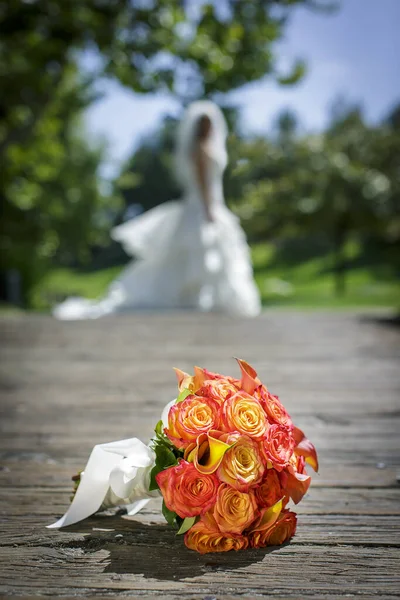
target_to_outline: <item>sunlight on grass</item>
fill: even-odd
[[[334,277],[330,270],[333,263],[331,255],[314,258],[303,263],[291,266],[277,265],[274,259],[274,251],[272,245],[260,244],[252,248],[256,282],[260,289],[264,305],[311,307],[341,308],[363,306],[392,307],[396,308],[400,306],[400,284],[392,278],[384,277],[381,272],[379,277],[373,269],[363,268],[349,270],[346,275],[346,293],[342,296],[336,296],[334,288]],[[357,256],[357,244],[351,243],[346,251],[348,257]]]

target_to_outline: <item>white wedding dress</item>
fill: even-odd
[[[98,301],[92,301],[80,298],[71,298],[54,308],[53,314],[59,319],[86,319],[97,318],[108,314],[139,309],[188,309],[204,311],[220,311],[249,317],[258,315],[261,307],[259,293],[254,281],[249,250],[244,233],[237,218],[226,206],[224,201],[222,177],[226,162],[220,146],[218,155],[218,140],[211,140],[209,146],[207,175],[213,222],[206,222],[204,206],[193,165],[183,142],[177,154],[184,192],[183,200],[167,202],[111,230],[111,237],[121,243],[127,253],[135,257],[112,284],[104,298]],[[204,101],[190,106],[183,136],[187,138],[196,116],[200,113],[211,115],[214,129],[220,132],[222,115],[214,104]]]

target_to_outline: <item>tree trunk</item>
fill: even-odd
[[[347,236],[347,231],[345,215],[340,215],[336,223],[334,234],[334,282],[335,294],[338,298],[344,296],[346,292],[346,269],[345,248],[345,244]]]

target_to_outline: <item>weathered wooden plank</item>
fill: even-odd
[[[14,519],[3,518],[1,547],[20,545],[57,546],[70,543],[72,538],[75,542],[77,537],[73,532],[89,534],[101,544],[114,539],[116,534],[122,534],[126,542],[135,545],[149,544],[153,546],[161,535],[175,549],[182,545],[183,541],[168,529],[160,510],[145,513],[139,517],[100,516],[90,518],[84,522],[59,531],[45,529],[45,525],[49,523],[49,519],[38,515],[23,515],[18,517],[19,527],[16,532]],[[354,546],[389,547],[400,547],[400,517],[395,515],[376,515],[310,514],[300,514],[297,533],[291,545],[310,544],[327,546],[341,544],[346,544]],[[83,545],[83,540],[78,536]]]
[[[400,485],[396,488],[351,488],[319,487],[313,485],[302,502],[295,509],[299,514],[316,515],[396,515],[400,516]],[[68,506],[71,493],[71,487],[54,488],[34,487],[9,487],[2,490],[1,497],[0,514],[10,516],[36,515],[41,516],[46,515],[50,520],[63,513]],[[154,500],[140,512],[139,519],[145,521],[154,520],[154,514],[160,513],[160,507],[158,502]]]
[[[123,542],[110,542],[105,546],[89,541],[84,549],[71,544],[61,548],[12,548],[0,549],[0,559],[6,559],[0,591],[6,593],[14,589],[16,579],[21,582],[18,589],[49,595],[69,594],[80,595],[128,592],[153,597],[160,594],[175,598],[193,598],[237,596],[248,597],[255,596],[302,597],[315,594],[329,594],[366,596],[397,595],[400,584],[397,559],[385,548],[312,547],[293,544],[273,551],[251,551],[228,555],[198,556],[182,548],[177,549],[167,541],[161,540],[150,545],[146,543],[135,547]]]
[[[86,462],[91,448],[87,450],[86,457],[81,450],[87,445],[88,438],[93,440],[93,444],[128,437],[139,437],[146,441],[150,440],[154,418],[151,425],[143,420],[132,420],[132,427],[128,426],[123,418],[117,423],[114,418],[99,415],[99,420],[104,421],[96,427],[80,426],[79,421],[85,417],[78,412],[76,427],[63,429],[62,425],[42,427],[35,431],[34,424],[27,426],[21,436],[17,426],[12,427],[2,438],[0,450],[0,460],[18,460],[27,456],[29,450],[39,445],[41,453],[55,460],[65,456]],[[333,463],[340,461],[341,464],[375,464],[383,462],[393,465],[400,465],[398,434],[400,427],[400,419],[393,419],[383,423],[370,424],[360,420],[359,425],[346,427],[334,425],[327,425],[321,430],[311,427],[306,428],[300,420],[299,425],[313,441],[320,455],[321,471],[325,466],[328,470]],[[381,458],[385,455],[385,461]]]
[[[22,421],[24,414],[29,414],[32,405],[26,397],[31,394],[41,398],[41,404],[38,408],[39,413],[43,413],[46,407],[53,411],[64,411],[68,408],[84,411],[99,410],[104,411],[118,403],[122,410],[133,412],[133,406],[152,421],[165,401],[173,397],[176,392],[175,381],[168,372],[156,385],[161,391],[156,398],[150,390],[144,391],[138,383],[138,376],[133,375],[129,386],[117,386],[103,381],[99,392],[97,383],[77,385],[70,384],[67,389],[63,387],[58,388],[54,383],[22,386],[18,389],[2,389],[0,410],[3,418],[9,418],[13,415]],[[283,388],[279,386],[276,390],[295,421],[302,420],[306,422],[312,419],[318,427],[325,423],[346,421],[347,417],[382,418],[399,418],[399,409],[400,386],[396,389],[382,388],[378,397],[376,390],[351,390],[351,396],[345,393],[337,393],[323,388],[303,390]],[[119,418],[117,414],[114,418]]]

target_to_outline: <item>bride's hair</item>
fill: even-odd
[[[212,124],[211,120],[208,115],[204,114],[198,118],[196,125],[195,132],[195,138],[199,141],[204,141],[209,137],[212,130]]]
[[[178,128],[175,158],[176,170],[176,174],[179,181],[184,187],[193,185],[193,152],[199,140],[208,139],[208,151],[211,156],[219,166],[222,172],[226,166],[227,162],[226,142],[227,132],[227,127],[223,114],[217,105],[210,101],[198,101],[190,104],[186,110]]]

